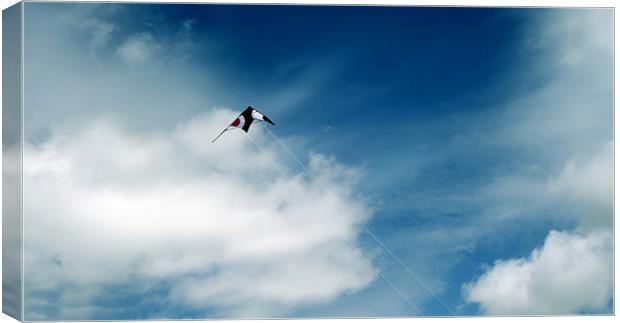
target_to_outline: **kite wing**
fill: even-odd
[[[247,133],[251,125],[255,120],[260,121],[264,121],[272,125],[275,125],[272,120],[258,111],[249,105],[236,119],[232,121],[230,125],[220,132],[212,141],[212,143],[216,141],[222,134],[231,129],[235,128],[239,128]]]

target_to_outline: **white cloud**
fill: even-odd
[[[547,185],[547,189],[550,196],[556,199],[563,199],[563,203],[581,206],[581,210],[586,215],[579,218],[581,228],[602,227],[607,228],[611,227],[613,204],[613,144],[611,141],[604,144],[599,152],[588,158],[580,157],[576,157],[568,161],[561,173],[557,176],[548,180]]]
[[[604,144],[599,152],[588,158],[576,158],[569,160],[560,175],[550,180],[548,184],[551,191],[566,192],[572,196],[608,207],[612,206],[612,195],[613,183],[612,179],[609,175],[613,173],[613,144],[611,141]]]
[[[147,32],[142,32],[130,36],[116,51],[121,58],[127,62],[132,63],[143,63],[147,62],[160,51],[161,45],[157,43],[152,34]]]
[[[480,303],[483,311],[488,314],[512,315],[525,314],[563,314],[605,310],[611,297],[613,276],[612,267],[612,246],[610,231],[593,231],[585,235],[554,231],[549,233],[542,248],[534,250],[528,259],[497,260],[494,266],[473,282],[463,286],[466,301]]]
[[[24,206],[27,316],[37,317],[51,307],[64,319],[85,319],[99,309],[93,303],[99,290],[109,285],[139,280],[164,280],[171,283],[169,302],[198,310],[215,309],[221,315],[243,316],[256,315],[277,315],[295,306],[330,300],[341,294],[362,289],[375,278],[374,269],[354,250],[347,245],[345,238],[354,241],[357,234],[356,224],[370,216],[365,203],[350,194],[358,172],[349,169],[324,156],[312,154],[308,165],[330,191],[337,192],[345,204],[340,204],[315,181],[282,167],[292,176],[286,177],[239,131],[228,132],[213,145],[209,141],[234,114],[231,110],[219,109],[181,124],[171,133],[134,134],[115,125],[112,120],[102,120],[76,129],[66,128],[58,129],[43,144],[26,145],[24,153]],[[277,163],[282,163],[276,149],[262,136],[260,127],[255,127],[251,134]],[[57,299],[49,299],[43,295],[51,290],[61,293]]]

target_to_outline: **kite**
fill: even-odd
[[[264,121],[272,125],[275,125],[272,120],[258,111],[249,105],[236,119],[232,121],[230,125],[220,132],[212,141],[213,144],[222,134],[231,129],[239,128],[248,133],[250,126],[254,120],[260,121]]]

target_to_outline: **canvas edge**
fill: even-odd
[[[23,260],[22,205],[22,165],[23,143],[23,18],[23,2],[19,2],[2,11],[2,97],[2,187],[2,278],[2,312],[7,315],[17,320],[23,320]]]

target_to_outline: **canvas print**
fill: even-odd
[[[4,179],[23,177],[22,233],[11,235],[23,252],[23,290],[5,276],[3,303],[23,310],[23,320],[103,320],[548,315],[613,315],[613,8],[526,8],[108,3],[24,2],[23,7],[23,62],[23,97],[23,137],[5,137],[4,163],[23,154],[23,168],[3,168]],[[6,132],[20,125],[5,123]]]

